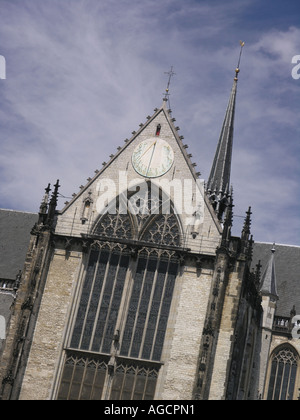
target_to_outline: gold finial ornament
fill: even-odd
[[[171,66],[171,68],[169,72],[165,72],[165,74],[168,74],[169,78],[168,76],[168,81],[166,89],[165,88],[164,99],[162,100],[167,101],[169,98],[169,89],[170,83],[172,76],[176,74],[173,70],[173,66]]]

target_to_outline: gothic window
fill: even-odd
[[[65,361],[58,398],[63,399],[99,399],[103,398],[101,385],[108,393],[105,398],[116,399],[153,399],[155,390],[156,380],[160,366],[175,282],[178,268],[178,263],[171,252],[142,249],[136,258],[131,256],[127,248],[116,245],[110,247],[106,243],[98,249],[92,249],[90,253],[83,285],[67,353],[72,355]],[[114,351],[117,362],[111,380],[111,386],[107,387],[108,382],[107,363]],[[120,357],[127,362],[118,364]],[[96,354],[102,363],[95,361]]]
[[[68,351],[58,395],[58,400],[100,400],[105,398],[105,382],[109,381],[108,363],[108,359],[92,355],[88,356]],[[153,400],[158,374],[158,368],[154,366],[147,366],[142,363],[129,363],[124,362],[117,365],[112,380],[110,395],[110,400]]]
[[[99,251],[92,250],[91,253],[77,315],[70,347],[98,352],[110,353],[113,337],[116,327],[117,318],[123,292],[124,284],[129,263],[129,256],[116,252],[112,252],[105,249]]]
[[[150,183],[145,183],[137,187],[137,191],[133,192],[128,191],[127,198],[127,209],[125,205],[124,197],[118,199],[115,214],[108,212],[100,217],[92,231],[94,235],[107,238],[134,239],[138,238],[142,241],[160,245],[180,246],[180,230],[178,220],[173,211],[173,208],[169,198],[158,186]],[[119,211],[119,205],[122,205],[122,211]]]
[[[171,302],[177,271],[177,262],[166,259],[159,259],[150,255],[140,255],[134,275],[130,301],[128,306],[125,327],[122,333],[121,355],[152,360],[160,360]],[[91,251],[90,258],[76,318],[70,348],[110,354],[114,334],[117,327],[118,312],[122,302],[124,286],[129,264],[129,255],[103,249],[99,251]]]
[[[142,241],[154,243],[162,245],[176,246],[180,246],[180,237],[178,223],[176,216],[173,214],[162,214],[154,218],[151,224],[144,233],[142,237]]]
[[[124,214],[118,213],[114,214],[107,213],[101,217],[93,232],[96,236],[97,235],[109,238],[115,238],[132,239],[132,224],[128,213]]]
[[[164,194],[162,190],[159,186],[154,183],[148,182],[143,181],[143,183],[136,186],[136,191],[132,192],[128,192],[127,196],[128,198],[128,211],[135,216],[139,232],[143,231],[145,227],[148,223],[151,216],[155,215],[162,214],[163,210],[163,204],[165,203],[170,204],[170,200],[168,196]],[[168,210],[170,206],[166,206]]]
[[[91,358],[91,359],[69,352],[65,364],[58,396],[58,400],[101,400],[104,385],[107,372],[107,361],[99,360]]]
[[[98,237],[92,246],[86,266],[81,293],[78,299],[77,307],[69,342],[66,351],[67,356],[62,374],[58,399],[153,399],[158,374],[161,364],[167,326],[178,267],[178,262],[172,250],[157,249],[154,245],[180,246],[179,223],[174,213],[162,214],[162,204],[167,198],[157,186],[153,193],[151,183],[144,183],[136,192],[128,192],[127,197],[121,196],[116,200],[117,204],[115,214],[108,212],[100,216],[92,229],[92,234]],[[126,245],[124,239],[130,243],[134,240],[139,241],[140,246],[136,254],[132,255],[130,246]],[[117,239],[123,239],[118,243]],[[147,243],[151,244],[148,249]]]
[[[148,367],[141,365],[120,364],[116,368],[115,374],[113,379],[110,400],[153,400],[154,396],[158,371],[155,367]]]
[[[294,394],[297,371],[299,363],[299,357],[295,349],[288,345],[284,345],[276,349],[273,353],[270,360],[270,374],[268,392],[267,396],[267,400],[292,400]]]
[[[177,262],[171,261],[159,260],[148,257],[141,256],[138,261],[135,275],[131,297],[129,304],[120,353],[120,355],[151,360],[159,361],[161,357],[171,302],[177,270]]]

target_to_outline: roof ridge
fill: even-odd
[[[300,245],[287,244],[275,243],[277,248],[277,246],[282,246],[291,247],[300,248]],[[260,244],[271,245],[275,242],[268,242],[258,241],[253,242],[256,244]]]
[[[132,131],[132,135],[129,139],[127,138],[124,140],[125,144],[117,148],[117,153],[109,155],[110,158],[108,162],[103,161],[101,169],[95,169],[95,174],[92,178],[90,177],[86,180],[88,180],[87,184],[83,186],[78,187],[81,189],[77,193],[73,193],[70,201],[65,203],[65,206],[58,212],[62,213],[69,208],[72,204],[82,193],[88,189],[88,188],[115,159],[126,149],[143,130],[159,113],[163,111],[164,107],[164,103],[160,108],[155,108],[153,116],[147,115],[145,123],[140,123],[139,126],[140,128],[136,131]]]
[[[199,178],[201,176],[201,172],[196,171],[195,167],[197,166],[197,163],[193,163],[191,159],[192,156],[193,155],[187,152],[188,145],[183,143],[184,136],[178,134],[180,127],[176,127],[174,123],[177,120],[173,117],[171,117],[171,110],[166,109],[166,107],[165,103],[164,103],[161,108],[165,113],[166,118],[170,125],[170,127],[173,133],[181,152],[184,157],[189,168],[195,180]]]
[[[132,131],[132,135],[130,139],[126,138],[124,141],[125,143],[121,148],[120,145],[117,149],[117,153],[111,154],[108,162],[103,162],[101,170],[95,170],[95,175],[91,178],[90,176],[87,180],[89,181],[86,184],[79,187],[80,189],[77,193],[73,193],[70,201],[65,203],[65,206],[58,212],[60,213],[64,212],[82,193],[88,189],[88,188],[115,159],[135,140],[144,129],[148,125],[162,112],[163,112],[168,122],[173,133],[177,143],[184,157],[193,177],[196,179],[202,174],[196,171],[195,166],[196,168],[197,164],[192,162],[191,159],[192,155],[187,153],[186,149],[188,148],[188,145],[184,145],[182,141],[184,138],[184,136],[177,134],[180,128],[175,126],[174,122],[177,120],[171,116],[171,109],[167,109],[166,102],[167,101],[163,101],[162,105],[158,108],[154,108],[154,112],[152,116],[148,115],[145,122],[138,124],[140,128],[136,131]]]
[[[0,211],[14,212],[18,213],[29,214],[38,215],[38,212],[32,212],[19,210],[9,209],[0,208]]]
[[[276,251],[275,249],[275,245],[273,242],[273,247],[271,251],[271,255],[267,264],[265,268],[265,270],[262,276],[261,283],[260,291],[262,295],[266,295],[270,296],[275,299],[278,300],[277,284],[276,277],[276,272],[274,255]]]

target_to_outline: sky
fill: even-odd
[[[0,0],[0,56],[5,58],[6,79],[0,79],[0,208],[37,212],[46,186],[60,180],[59,209],[94,173],[125,141],[161,104],[171,66],[175,72],[170,85],[170,107],[194,161],[204,180],[208,179],[237,65],[241,40],[245,42],[241,61],[237,97],[231,179],[234,193],[234,234],[240,235],[244,215],[250,205],[252,210],[252,233],[256,241],[300,245],[300,122],[299,118],[300,80],[292,77],[293,57],[300,54],[300,0],[42,0]]]

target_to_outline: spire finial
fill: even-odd
[[[238,74],[240,71],[240,64],[242,52],[243,48],[245,44],[245,42],[241,41],[240,42],[240,47],[241,45],[240,52],[237,66],[235,70],[236,75],[234,79],[236,82],[238,79]]]
[[[46,189],[45,187],[45,193],[40,206],[39,213],[39,220],[38,222],[39,224],[44,223],[44,222],[46,218],[48,206],[49,196],[50,190],[51,192],[50,184],[50,182],[47,187]]]
[[[246,213],[246,217],[244,223],[243,232],[248,234],[250,233],[251,219],[251,214],[252,214],[251,210],[251,206],[249,206],[248,211]]]
[[[169,99],[169,95],[170,97],[169,91],[170,83],[172,76],[176,74],[173,70],[173,66],[171,66],[171,68],[169,72],[166,72],[164,73],[169,75],[166,89],[164,95],[163,101],[168,101]],[[170,105],[169,103],[169,107],[170,109]]]
[[[46,189],[45,187],[45,194],[43,198],[42,202],[40,206],[40,213],[42,213],[46,214],[48,205],[49,196],[50,190],[51,192],[50,184],[50,182],[47,187]]]
[[[276,274],[274,257],[275,249],[275,244],[273,244],[273,246],[271,250],[271,256],[263,274],[261,284],[260,291],[262,295],[268,295],[274,300],[278,300]]]
[[[59,180],[58,179],[55,185],[54,184],[54,189],[49,205],[47,220],[49,225],[51,225],[53,221],[57,204],[58,194],[58,190],[60,186],[59,184]]]

